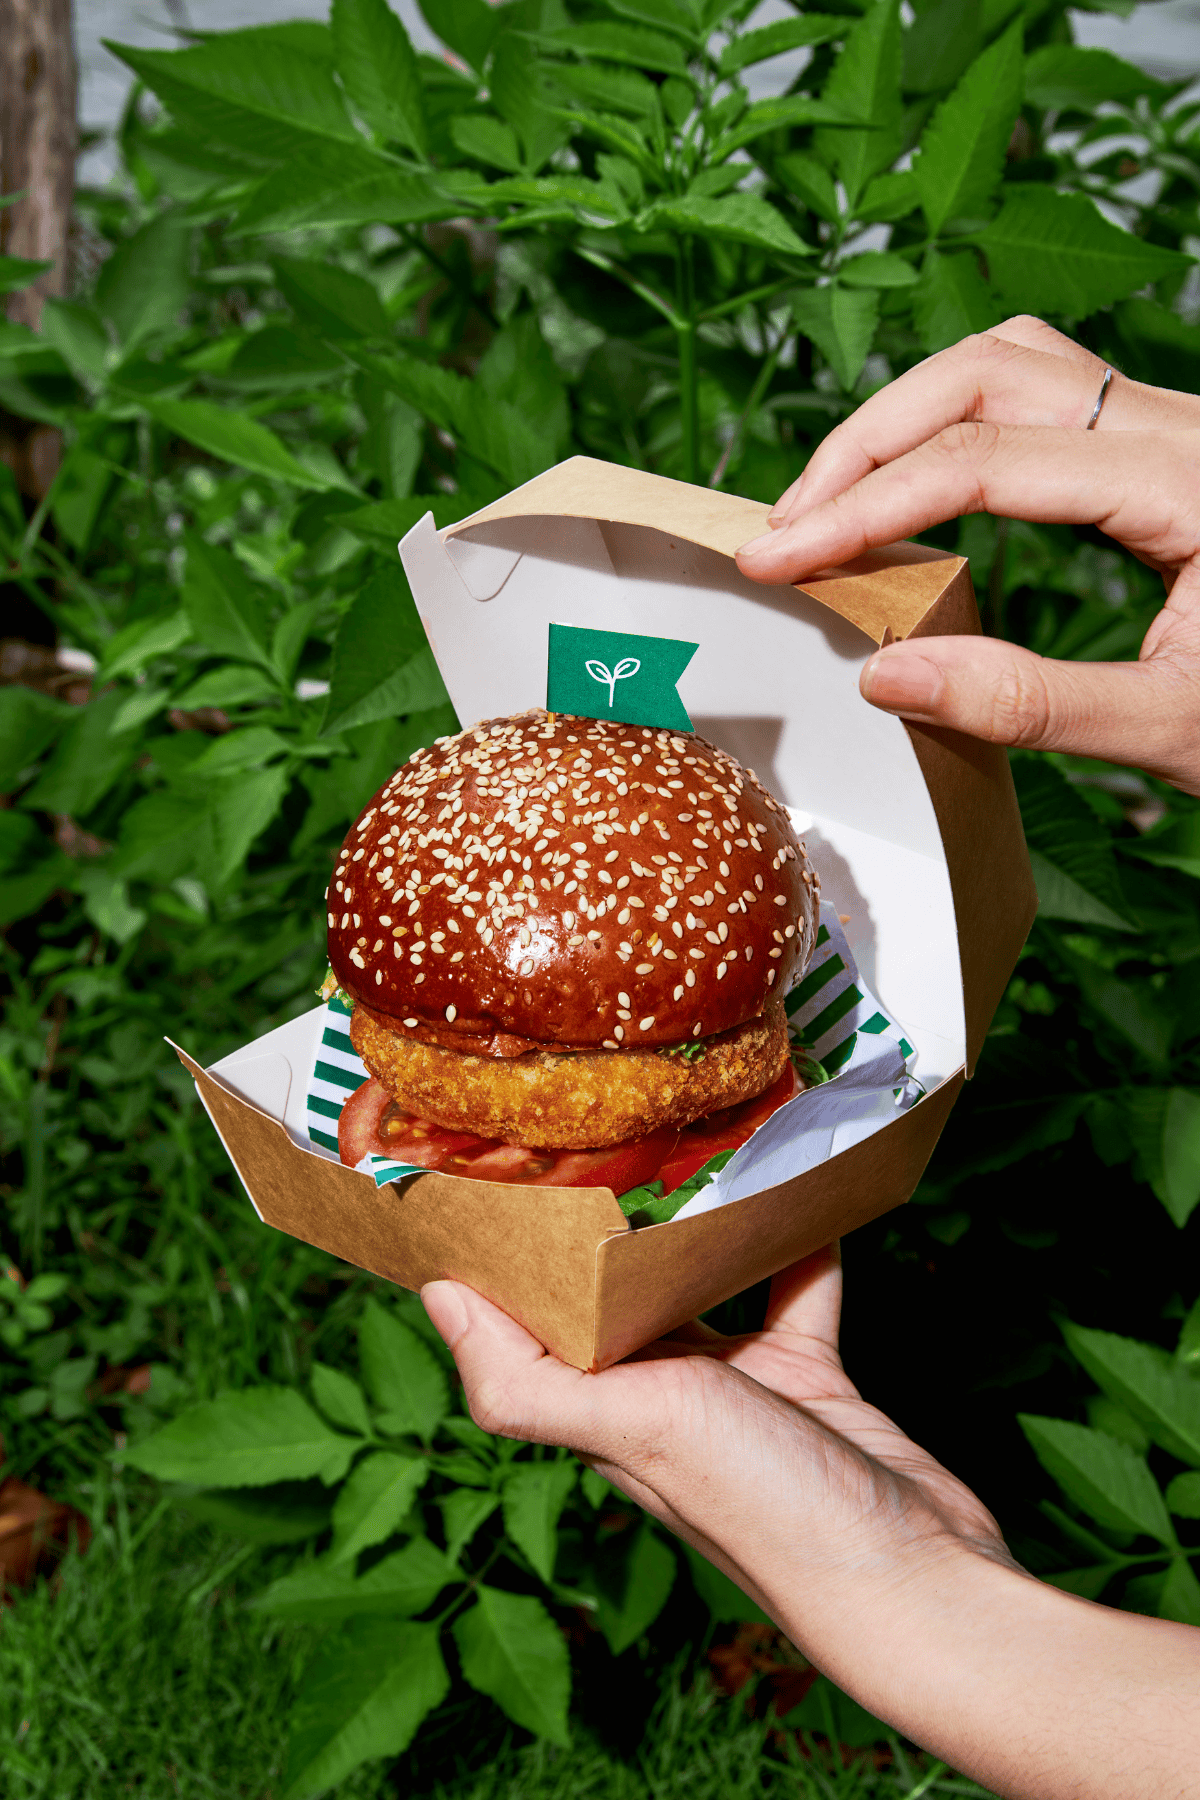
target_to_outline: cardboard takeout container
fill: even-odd
[[[793,587],[759,587],[740,576],[732,554],[765,526],[765,505],[576,457],[439,535],[428,515],[399,547],[417,604],[456,710],[464,724],[544,704],[548,622],[690,639],[701,645],[678,688],[698,731],[741,759],[791,808],[866,981],[916,1045],[926,1098],[865,1139],[795,1179],[701,1215],[633,1231],[609,1190],[526,1188],[426,1173],[383,1188],[308,1145],[304,1095],[322,1012],[306,1014],[205,1070],[180,1053],[263,1221],[412,1290],[439,1276],[464,1280],[519,1319],[550,1350],[580,1368],[601,1369],[687,1319],[910,1197],[981,1044],[1037,907],[1005,751],[878,713],[860,698],[857,682],[863,659],[884,639],[979,632],[966,561],[912,544],[893,545]]]

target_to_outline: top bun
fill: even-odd
[[[342,988],[390,1026],[456,1048],[506,1056],[532,1046],[638,1049],[712,1036],[751,1020],[788,989],[811,955],[817,927],[818,881],[783,809],[736,760],[697,736],[538,711],[484,722],[415,753],[371,801],[346,837],[328,893],[328,957]]]

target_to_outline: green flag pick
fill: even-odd
[[[699,645],[680,640],[549,624],[547,710],[643,726],[692,732],[693,726],[675,687]]]

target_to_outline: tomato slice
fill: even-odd
[[[674,1127],[664,1127],[645,1138],[598,1150],[538,1150],[500,1144],[486,1145],[478,1152],[466,1150],[451,1156],[443,1167],[443,1172],[467,1175],[477,1179],[557,1187],[609,1187],[617,1195],[653,1178],[677,1141],[678,1133]]]
[[[790,1061],[779,1078],[761,1094],[739,1105],[708,1116],[683,1129],[675,1152],[661,1165],[658,1174],[664,1185],[664,1194],[668,1195],[697,1172],[713,1157],[723,1151],[740,1148],[761,1124],[800,1090]]]
[[[452,1154],[482,1148],[490,1142],[469,1133],[456,1132],[404,1111],[384,1085],[373,1078],[362,1084],[347,1100],[338,1123],[339,1159],[352,1168],[368,1153],[389,1157],[394,1161],[438,1170]]]
[[[798,1090],[791,1064],[766,1092],[740,1105],[709,1116],[680,1131],[665,1126],[643,1138],[603,1149],[558,1151],[515,1146],[446,1128],[403,1110],[386,1087],[372,1077],[348,1098],[338,1123],[339,1156],[351,1168],[369,1153],[444,1173],[497,1182],[558,1187],[608,1187],[616,1196],[660,1177],[668,1195],[722,1150],[739,1148],[759,1125]]]

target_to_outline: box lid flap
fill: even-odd
[[[744,542],[765,532],[770,507],[758,502],[579,455],[551,469],[445,531],[448,540],[493,521],[536,516],[578,518],[648,527],[731,557]],[[880,642],[889,628],[897,639],[908,635],[938,602],[963,565],[962,558],[921,545],[899,543],[869,552],[834,571],[813,576],[796,586]]]

